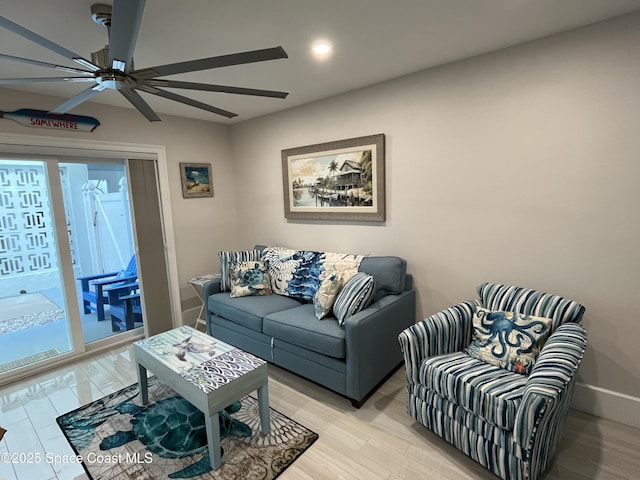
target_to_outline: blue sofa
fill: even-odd
[[[231,298],[229,292],[221,292],[219,279],[207,282],[203,288],[206,310],[207,333],[219,339],[324,386],[350,399],[354,407],[359,408],[369,395],[401,364],[403,358],[397,340],[399,333],[415,323],[415,296],[411,276],[406,273],[406,260],[390,256],[373,256],[362,259],[359,270],[373,276],[375,280],[375,290],[371,304],[363,310],[348,318],[342,327],[333,315],[319,321],[314,314],[313,304],[277,294]]]

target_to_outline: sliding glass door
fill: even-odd
[[[73,332],[69,321],[71,310],[78,311],[74,301],[70,306],[66,301],[64,283],[65,274],[61,259],[69,256],[69,246],[67,238],[60,239],[56,227],[56,213],[53,208],[53,194],[50,184],[51,170],[44,161],[5,160],[0,165],[0,373],[41,361],[73,350]]]
[[[129,330],[140,330],[142,316],[139,302],[137,316],[126,323],[123,311],[115,306],[119,297],[130,296],[138,291],[137,265],[124,160],[85,161],[77,159],[61,161],[51,158],[36,161],[10,158],[0,158],[0,375],[7,372],[69,352],[83,352],[86,345]],[[109,295],[115,295],[114,306],[109,304]]]
[[[61,159],[59,166],[67,228],[70,244],[84,343],[91,343],[123,332],[140,328],[142,319],[139,303],[126,306],[138,309],[132,316],[128,325],[125,317],[124,302],[119,299],[139,291],[135,244],[132,226],[128,185],[124,160],[112,160],[94,161]]]

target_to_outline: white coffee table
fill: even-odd
[[[220,434],[218,412],[257,389],[262,435],[270,434],[267,363],[261,359],[188,326],[184,326],[138,341],[134,343],[134,357],[138,367],[138,381],[143,404],[148,404],[147,369],[154,373],[156,377],[204,413],[205,419],[211,465],[214,470],[221,466]]]

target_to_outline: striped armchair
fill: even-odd
[[[477,288],[480,300],[466,301],[433,315],[401,332],[399,339],[404,357],[408,386],[408,413],[419,422],[503,479],[538,479],[552,460],[563,430],[578,369],[586,347],[586,333],[580,324],[585,308],[576,302],[557,296],[520,287],[488,283],[484,283]],[[465,351],[472,338],[472,319],[476,305],[495,311],[507,311],[552,318],[551,331],[529,376],[514,373],[468,356]]]

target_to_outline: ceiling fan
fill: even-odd
[[[145,0],[113,0],[113,5],[96,4],[91,7],[92,19],[108,29],[109,45],[91,55],[91,61],[1,16],[0,25],[20,36],[73,61],[81,67],[69,67],[0,53],[0,58],[58,70],[80,76],[0,79],[0,85],[23,84],[46,82],[85,82],[94,84],[49,112],[64,114],[105,89],[116,90],[150,121],[161,120],[137,91],[145,92],[231,118],[238,115],[166,90],[160,87],[278,98],[285,99],[289,92],[265,90],[171,80],[157,78],[171,75],[229,66],[287,58],[287,54],[281,46],[232,54],[199,59],[135,70],[133,63],[133,55],[145,5]]]

